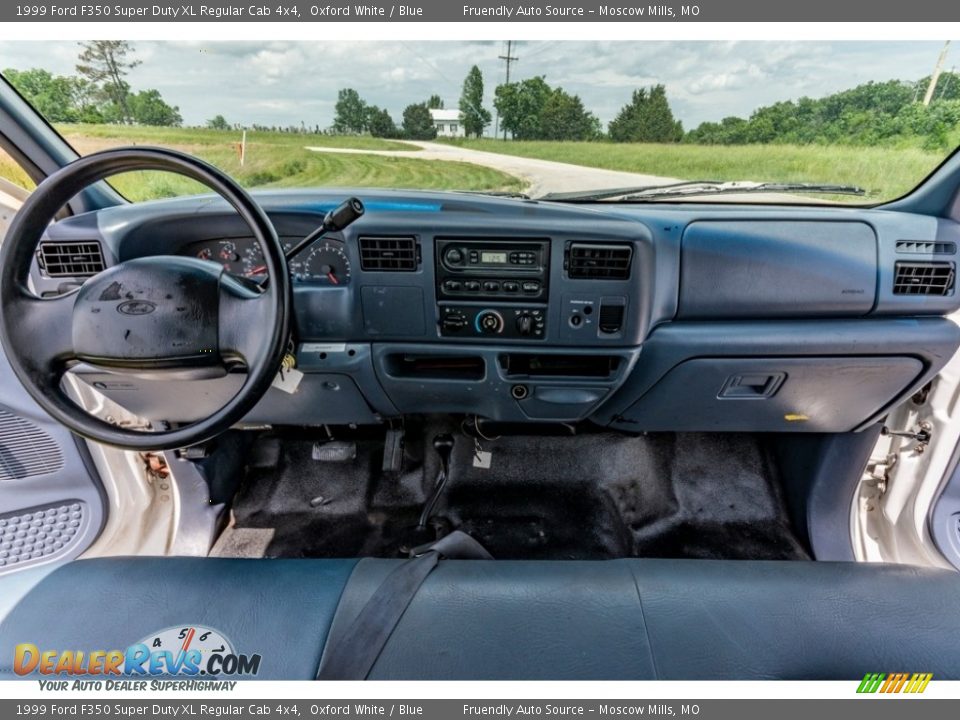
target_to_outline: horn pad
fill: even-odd
[[[87,281],[78,292],[73,311],[72,332],[75,353],[80,360],[94,364],[121,369],[161,369],[221,363],[218,342],[220,277],[224,270],[217,264],[192,258],[158,256],[131,260],[110,268]]]

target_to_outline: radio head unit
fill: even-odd
[[[546,302],[548,297],[549,257],[549,239],[519,239],[515,240],[438,238],[436,242],[437,299],[467,300],[495,298],[502,301],[535,302]]]

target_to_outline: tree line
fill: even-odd
[[[183,121],[178,107],[167,104],[157,89],[143,89],[135,92],[126,79],[130,71],[140,64],[130,43],[123,41],[93,41],[81,43],[74,75],[55,75],[43,69],[35,68],[25,70],[7,69],[2,74],[49,122],[135,124],[161,126],[181,126]]]
[[[758,108],[747,118],[732,116],[717,122],[705,122],[685,135],[684,140],[691,143],[728,145],[760,143],[880,145],[898,141],[917,144],[928,150],[945,150],[956,144],[955,133],[960,126],[960,74],[944,73],[939,79],[930,104],[925,106],[920,102],[930,83],[929,76],[913,83],[904,81],[870,82],[817,99],[805,97]]]
[[[663,84],[635,90],[630,101],[610,124],[606,136],[598,118],[585,107],[581,98],[547,82],[543,75],[496,86],[492,103],[498,115],[498,129],[516,140],[547,140],[584,141],[608,138],[617,142],[677,142],[683,138],[682,124],[674,118]],[[332,128],[333,132],[349,134],[368,133],[376,137],[427,140],[435,139],[437,133],[429,110],[444,107],[436,94],[426,101],[407,105],[402,114],[402,122],[398,125],[384,108],[366,103],[354,88],[346,88],[339,91]],[[464,80],[458,106],[461,122],[466,136],[480,137],[491,124],[492,114],[483,106],[484,86],[482,72],[474,65]]]
[[[603,140],[625,143],[752,144],[839,144],[876,145],[897,142],[918,145],[933,151],[954,147],[960,125],[960,74],[944,73],[939,79],[929,106],[920,102],[930,83],[929,76],[914,82],[896,81],[870,82],[817,99],[807,97],[760,107],[746,118],[731,116],[717,122],[704,122],[688,132],[674,116],[664,84],[634,90],[630,98],[604,130],[598,118],[586,108],[579,96],[550,85],[542,75],[495,87],[493,105],[498,115],[499,129],[514,140],[577,141]],[[341,99],[350,98],[351,113],[340,114],[346,107],[338,103],[334,131],[384,133],[383,137],[406,137],[412,139],[432,139],[435,135],[429,115],[430,103],[411,105],[403,113],[403,126],[396,126],[387,112],[373,105],[367,108],[369,115],[364,117],[362,102],[354,90],[341,91]],[[473,67],[468,75],[460,101],[461,116],[467,135],[481,136],[490,123],[490,112],[482,111],[483,81],[478,67]]]

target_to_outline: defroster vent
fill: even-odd
[[[96,241],[47,241],[40,244],[38,251],[38,262],[41,270],[47,277],[86,277],[95,275],[105,269],[105,264],[100,244]]]
[[[596,244],[572,243],[566,248],[565,259],[565,268],[570,279],[625,280],[629,278],[632,255],[632,247],[627,244]]]
[[[954,288],[955,268],[954,263],[942,262],[896,262],[895,267],[894,294],[903,295],[945,296],[951,294]]]
[[[361,263],[361,268],[365,271],[396,272],[410,272],[416,270],[420,261],[418,245],[415,238],[409,236],[385,237],[361,236],[359,240]]]
[[[932,241],[910,240],[898,240],[896,243],[896,252],[904,254],[941,254],[952,255],[956,254],[956,243],[949,241]]]

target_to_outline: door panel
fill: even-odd
[[[84,442],[51,420],[22,388],[0,348],[0,575],[45,565],[58,564],[77,557],[97,538],[105,518],[105,504],[102,488]]]

